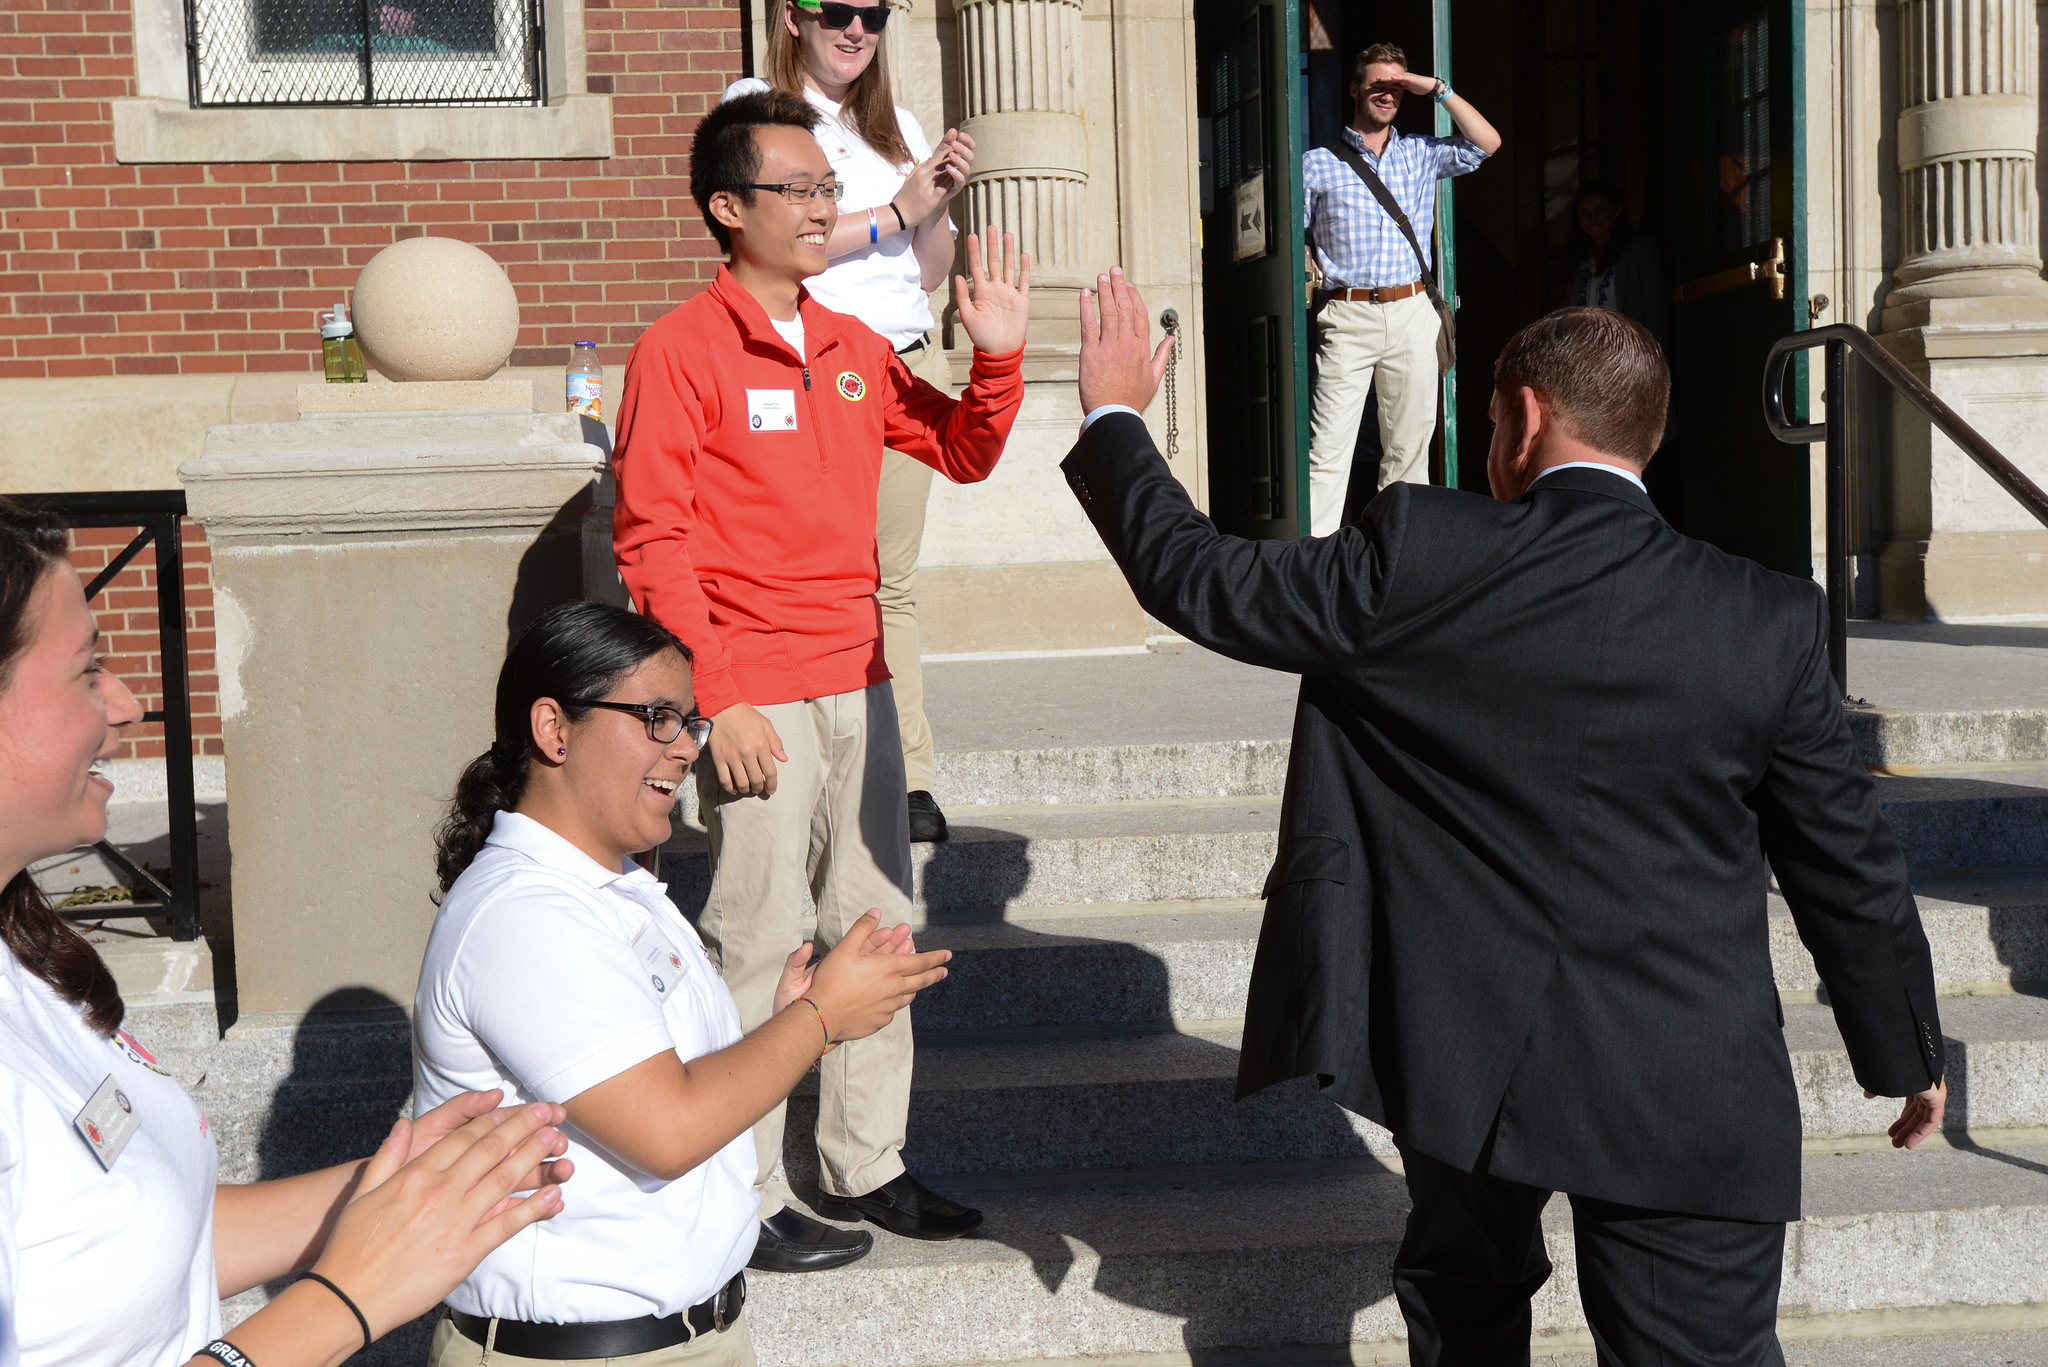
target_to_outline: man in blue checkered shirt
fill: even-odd
[[[1354,169],[1327,147],[1317,147],[1304,155],[1306,225],[1316,266],[1323,278],[1312,320],[1317,371],[1312,407],[1310,492],[1311,532],[1319,537],[1336,531],[1341,521],[1358,429],[1368,393],[1376,385],[1383,456],[1374,491],[1396,481],[1427,482],[1427,451],[1436,422],[1439,318],[1426,292],[1423,267],[1407,238]],[[1364,49],[1353,62],[1349,91],[1356,112],[1340,136],[1375,170],[1408,219],[1423,253],[1431,253],[1437,180],[1472,171],[1503,142],[1491,124],[1443,81],[1408,71],[1403,51],[1389,43]],[[1407,94],[1427,95],[1445,106],[1459,133],[1450,138],[1403,136],[1392,124]]]

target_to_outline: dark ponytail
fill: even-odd
[[[447,815],[435,833],[440,890],[444,895],[482,849],[499,812],[515,809],[526,785],[531,748],[531,708],[538,699],[553,698],[571,720],[581,721],[591,709],[572,707],[563,700],[574,697],[602,698],[627,674],[648,659],[671,649],[688,661],[692,654],[674,634],[651,618],[598,602],[574,602],[555,607],[534,623],[512,647],[497,679],[493,745],[464,768]]]
[[[24,868],[0,890],[0,937],[20,963],[61,997],[79,1008],[92,1030],[110,1036],[122,1021],[125,1009],[113,976],[92,945],[60,917]],[[28,604],[38,586],[50,573],[69,572],[67,532],[56,516],[0,498],[0,693],[8,687],[16,660],[29,645]]]

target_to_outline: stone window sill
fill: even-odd
[[[613,155],[609,96],[570,95],[539,107],[443,107],[191,109],[183,100],[128,98],[111,100],[116,161],[134,164],[265,162],[373,162],[603,159]]]

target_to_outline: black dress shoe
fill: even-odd
[[[919,790],[908,793],[907,801],[911,843],[929,843],[944,842],[949,839],[949,830],[943,813],[929,791]]]
[[[928,1240],[947,1240],[965,1235],[982,1225],[983,1214],[930,1191],[906,1173],[862,1197],[845,1197],[821,1194],[813,1207],[828,1219],[849,1220],[866,1219],[904,1237]]]
[[[817,1221],[787,1206],[772,1217],[762,1220],[756,1249],[747,1266],[752,1270],[790,1273],[828,1270],[848,1265],[866,1255],[873,1247],[873,1236],[865,1230],[845,1230]]]

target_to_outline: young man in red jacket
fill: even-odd
[[[819,940],[829,946],[872,906],[889,926],[909,919],[911,882],[905,779],[877,605],[876,503],[884,446],[913,455],[958,483],[985,479],[998,460],[1022,399],[1021,358],[1028,312],[1028,259],[969,237],[969,280],[954,281],[960,321],[975,348],[971,382],[957,402],[912,376],[887,342],[859,321],[811,301],[800,282],[826,269],[825,243],[837,218],[837,184],[811,129],[819,116],[804,98],[767,91],[726,101],[701,122],[692,147],[691,191],[728,259],[710,288],[651,326],[628,358],[618,419],[615,554],[636,604],[676,632],[694,651],[696,707],[716,723],[696,773],[710,843],[711,889],[698,926],[751,1030],[771,1015],[808,895],[817,905]],[[926,1239],[954,1238],[980,1225],[980,1214],[922,1188],[902,1164],[913,1057],[908,1011],[878,1034],[834,1049],[820,1061],[820,1212]],[[773,1177],[782,1152],[782,1109],[755,1127],[764,1223],[752,1266],[792,1272],[838,1266],[864,1255],[873,1236],[813,1221],[787,1205]]]

